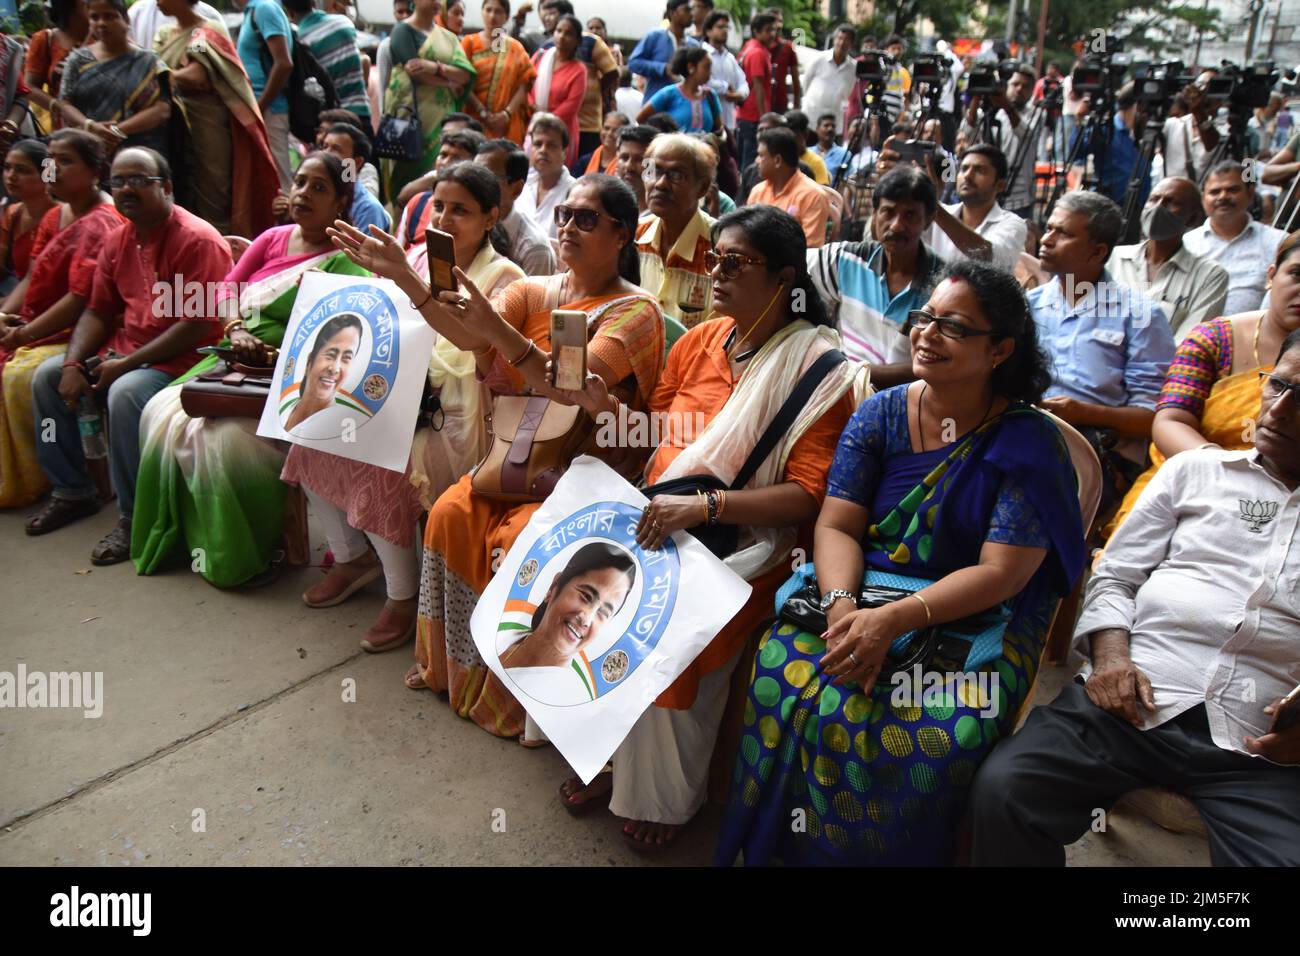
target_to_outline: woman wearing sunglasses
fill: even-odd
[[[636,849],[661,849],[672,843],[704,802],[710,762],[732,674],[745,644],[770,614],[777,587],[788,576],[792,552],[808,547],[836,442],[854,406],[854,383],[865,391],[865,378],[852,363],[842,362],[829,372],[750,482],[739,490],[702,495],[659,495],[650,500],[638,527],[638,542],[647,549],[658,549],[673,532],[708,523],[739,526],[739,547],[724,562],[754,586],[749,602],[640,719],[613,757],[611,768],[585,787],[576,776],[560,787],[563,806],[574,813],[606,805],[624,821],[623,835]],[[805,239],[797,219],[771,206],[747,206],[724,217],[713,227],[706,264],[711,270],[714,317],[692,328],[675,344],[650,408],[666,425],[644,473],[646,485],[708,473],[729,485],[806,369],[840,343],[807,273]],[[590,376],[586,390],[573,396],[591,415],[624,414],[601,380]],[[698,420],[708,422],[701,432],[691,425]]]
[[[839,440],[815,534],[814,567],[829,630],[819,635],[785,623],[773,627],[755,661],[732,801],[723,825],[717,862],[729,864],[742,849],[747,866],[780,858],[789,864],[949,864],[973,773],[998,738],[1011,732],[1020,706],[1028,697],[1055,606],[1081,573],[1085,554],[1074,472],[1062,437],[1047,416],[1031,407],[1051,380],[1025,297],[1011,275],[965,259],[953,265],[924,308],[911,313],[908,325],[915,382],[878,392],[860,406]],[[1010,616],[1001,644],[987,649],[988,663],[966,667],[966,646],[951,664],[943,654],[932,671],[945,683],[926,696],[911,680],[878,680],[892,641],[911,631],[960,620],[1009,601]],[[899,601],[859,610],[856,596],[871,570],[933,581]]]
[[[1269,302],[1266,310],[1217,318],[1197,326],[1179,345],[1157,403],[1150,449],[1151,466],[1137,478],[1103,535],[1108,539],[1133,509],[1143,489],[1167,459],[1180,452],[1211,444],[1227,450],[1248,450],[1254,441],[1252,432],[1242,424],[1254,420],[1260,399],[1259,371],[1273,367],[1260,356],[1275,356],[1288,334],[1300,327],[1300,232],[1293,233],[1280,244],[1268,272]]]
[[[336,244],[367,269],[394,280],[439,335],[472,355],[488,387],[497,394],[533,393],[564,398],[547,384],[550,314],[556,308],[582,310],[589,314],[588,368],[633,408],[643,409],[661,374],[665,349],[663,316],[655,299],[639,287],[639,263],[635,240],[638,206],[629,186],[612,177],[594,173],[578,180],[556,212],[560,258],[569,271],[553,276],[512,282],[491,302],[463,269],[455,270],[464,293],[432,294],[429,286],[407,261],[396,239],[372,227],[370,237],[341,225],[333,232]],[[489,671],[475,649],[469,626],[470,614],[490,580],[496,560],[507,551],[540,503],[509,504],[474,493],[467,474],[437,499],[426,523],[415,664],[406,676],[407,687],[447,692],[452,709],[497,736],[521,736],[525,727],[524,709]],[[591,453],[607,457],[604,449],[593,448]]]

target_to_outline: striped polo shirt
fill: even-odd
[[[302,19],[298,25],[298,39],[306,43],[332,80],[342,108],[361,118],[370,120],[370,108],[354,26],[347,17],[315,10]]]
[[[923,308],[945,265],[921,242],[916,270],[910,283],[896,295],[890,295],[884,269],[884,248],[873,239],[860,242],[836,242],[807,252],[808,267],[815,286],[833,315],[838,309],[838,324],[844,351],[850,359],[875,364],[890,364],[910,361],[910,340],[900,332],[910,310]]]
[[[707,318],[712,306],[712,279],[704,265],[704,255],[711,247],[710,233],[714,220],[701,210],[697,211],[668,253],[666,260],[659,254],[661,219],[649,213],[639,221],[637,229],[637,245],[640,259],[641,287],[655,295],[665,313],[677,319],[689,329]]]

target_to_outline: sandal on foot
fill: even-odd
[[[404,684],[408,689],[417,691],[422,690],[429,689],[423,678],[420,666],[417,662],[408,671],[404,678]]]
[[[582,787],[580,778],[574,777],[562,784],[559,790],[560,801],[566,811],[575,816],[581,816],[603,807],[607,807],[612,797],[612,765],[607,764],[589,784]],[[579,802],[573,802],[573,798],[596,783],[602,781],[608,783],[608,788]],[[571,793],[566,792],[565,787],[575,782],[581,785]]]
[[[90,516],[98,512],[100,505],[96,499],[69,499],[52,497],[39,512],[29,516],[25,524],[26,534],[33,536],[41,535],[54,531],[82,518]]]
[[[409,642],[415,635],[417,620],[413,602],[399,602],[412,604],[412,612],[409,620],[405,620],[399,611],[386,603],[377,620],[368,630],[360,645],[366,651],[372,653],[380,653],[398,648]]]
[[[374,565],[353,576],[336,564],[323,580],[307,590],[302,596],[304,603],[310,608],[326,608],[335,606],[343,603],[356,592],[381,576],[383,572],[382,565],[376,560]]]
[[[131,544],[131,520],[122,517],[117,524],[108,534],[104,536],[91,552],[91,563],[98,566],[112,565],[129,560]]]

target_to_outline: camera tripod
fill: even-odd
[[[1044,130],[1050,133],[1052,145],[1048,154],[1048,162],[1055,174],[1058,169],[1057,158],[1065,153],[1062,141],[1064,137],[1063,102],[1063,90],[1059,84],[1033,106],[1029,118],[1026,122],[1026,131],[1020,141],[1014,157],[1009,159],[1009,174],[1007,187],[999,197],[999,202],[1004,204],[1013,193],[1023,172],[1027,152],[1033,151],[1033,163],[1037,163],[1037,148]],[[1035,180],[1031,192],[1037,205],[1037,190],[1036,172],[1030,174]]]

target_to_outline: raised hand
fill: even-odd
[[[327,233],[336,247],[347,255],[351,261],[377,276],[397,280],[404,278],[411,271],[403,250],[396,238],[373,225],[369,226],[369,235],[340,220],[336,220],[333,226],[326,229]]]

